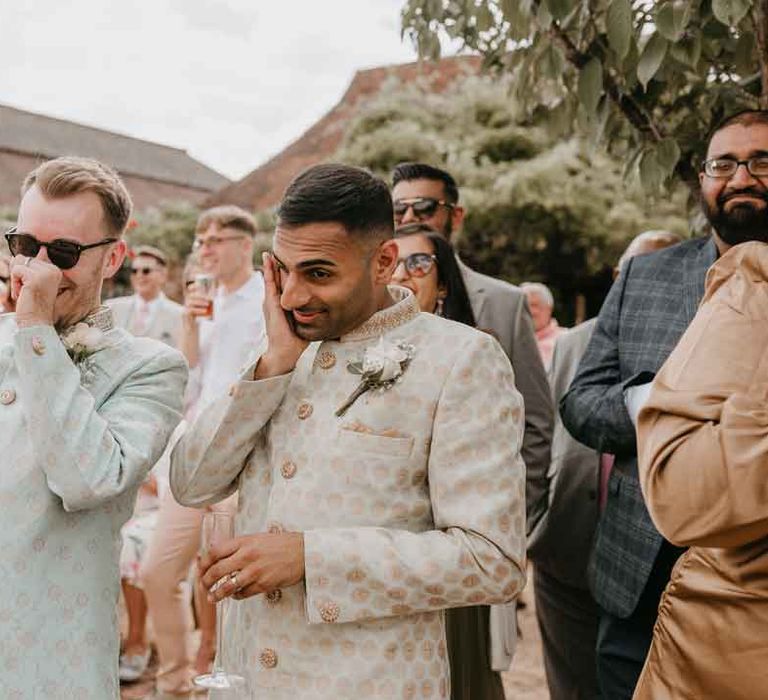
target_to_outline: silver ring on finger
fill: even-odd
[[[230,583],[231,583],[233,587],[235,592],[237,592],[241,589],[238,585],[237,577],[239,572],[235,571],[230,574]]]

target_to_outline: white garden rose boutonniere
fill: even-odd
[[[79,365],[89,358],[90,356],[101,348],[104,334],[99,328],[91,326],[84,322],[80,322],[69,329],[60,337],[63,343],[67,352],[74,364]]]
[[[361,376],[360,384],[339,409],[334,413],[338,417],[343,416],[359,397],[371,390],[385,391],[399,381],[413,357],[415,350],[414,346],[401,341],[388,341],[382,337],[376,345],[366,348],[361,360],[349,362],[347,367],[348,371]]]

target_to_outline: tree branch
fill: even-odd
[[[768,109],[768,0],[758,0],[754,6],[751,17],[754,25],[757,47],[758,59],[760,67],[761,81],[761,92],[759,100],[760,109]]]
[[[623,92],[609,71],[603,70],[603,87],[607,95],[635,128],[642,133],[649,136],[658,142],[664,138],[662,131],[636,101],[629,95]],[[590,53],[580,51],[568,35],[558,23],[553,21],[551,27],[547,30],[552,40],[560,46],[564,53],[567,60],[577,69],[583,68],[593,57]],[[540,0],[533,5],[538,8]]]

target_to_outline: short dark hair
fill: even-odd
[[[428,164],[412,162],[405,162],[396,165],[392,173],[392,187],[396,186],[401,181],[409,181],[423,179],[443,182],[446,200],[453,204],[458,203],[459,197],[459,191],[455,179],[446,171]]]
[[[290,228],[318,222],[339,222],[350,235],[384,240],[392,237],[394,232],[394,216],[391,196],[386,183],[365,169],[341,164],[331,163],[311,167],[300,174],[289,184],[278,207],[277,216],[278,225]]]
[[[471,326],[476,328],[476,322],[462,274],[457,262],[453,246],[433,228],[420,222],[416,222],[398,227],[395,232],[396,238],[417,234],[425,235],[433,246],[438,276],[438,283],[445,287],[446,294],[443,305],[443,317],[455,321]]]
[[[737,124],[746,127],[758,124],[768,125],[768,110],[755,110],[750,109],[737,112],[721,119],[711,130],[707,139],[707,150],[712,139],[716,133],[726,128]]]

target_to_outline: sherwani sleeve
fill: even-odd
[[[162,346],[162,350],[138,367],[98,407],[92,394],[83,387],[80,370],[72,362],[54,329],[46,325],[20,329],[15,336],[15,354],[24,409],[31,430],[30,441],[38,463],[45,474],[48,488],[61,498],[65,510],[71,512],[94,508],[138,486],[161,455],[174,428],[182,418],[180,412],[187,371],[181,355]]]
[[[202,412],[190,426],[175,447],[171,457],[170,486],[175,499],[182,505],[200,507],[223,500],[236,490],[239,476],[251,452],[264,444],[264,429],[284,398],[293,373],[252,382],[254,366],[243,374],[244,378],[235,385],[228,395],[214,402]]]
[[[638,425],[639,471],[642,489],[654,523],[667,539],[682,546],[737,547],[768,535],[768,470],[765,463],[768,452],[768,335],[768,291],[732,300],[716,299],[704,305],[654,381],[649,399],[641,412]],[[758,310],[759,317],[750,314],[751,307]]]
[[[473,335],[445,382],[435,411],[427,469],[434,530],[419,532],[374,527],[319,529],[305,531],[306,611],[310,623],[345,622],[424,612],[452,607],[508,602],[518,594],[525,583],[525,474],[520,452],[524,421],[521,396],[516,389],[508,359],[496,341],[487,335]]]

